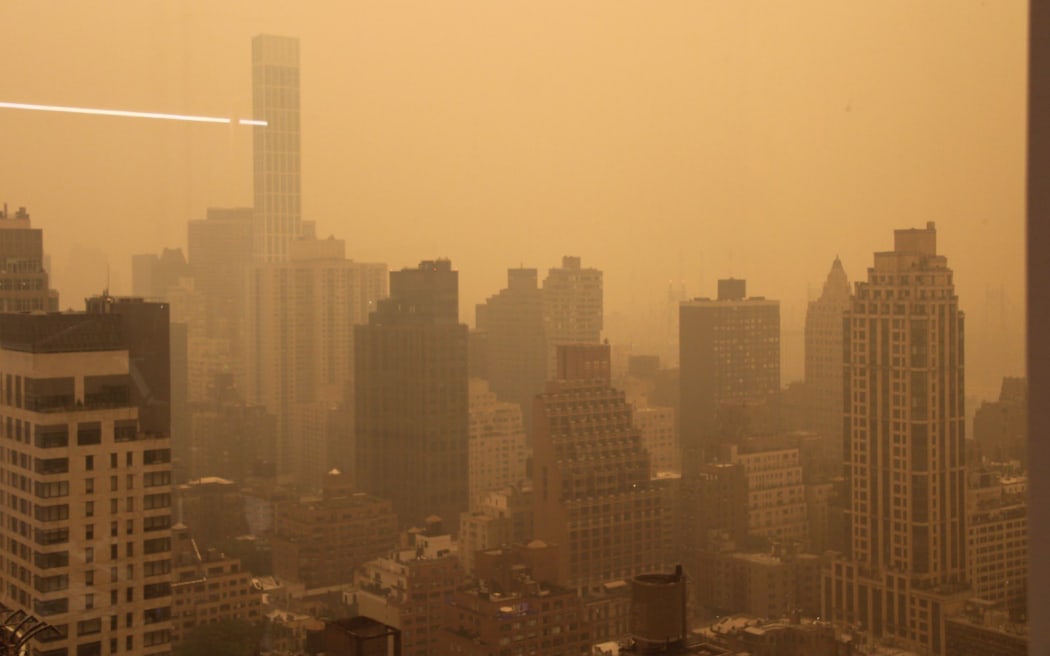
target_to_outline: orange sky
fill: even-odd
[[[0,4],[0,100],[238,116],[250,115],[250,37],[262,31],[301,37],[304,218],[317,221],[320,235],[345,238],[351,257],[403,266],[437,256],[449,256],[460,271],[464,320],[473,323],[472,305],[502,287],[507,266],[553,267],[568,252],[605,271],[608,336],[643,351],[665,329],[668,280],[685,285],[689,296],[713,295],[717,277],[747,277],[752,294],[782,299],[785,332],[799,330],[807,297],[816,293],[836,253],[853,281],[862,278],[875,250],[892,248],[892,229],[936,222],[968,319],[970,391],[993,395],[1003,374],[1022,374],[1026,2],[960,0],[871,2],[690,0],[575,2],[312,2],[301,8],[273,0],[248,2],[68,3],[13,0]],[[92,252],[108,255],[115,291],[130,291],[130,254],[185,244],[185,224],[211,206],[250,205],[251,132],[246,128],[0,111],[0,201],[27,206],[44,235],[66,307],[105,283],[104,265],[93,264]],[[785,382],[801,374],[797,338],[785,336]],[[1001,288],[1006,290],[1005,317],[986,297]]]

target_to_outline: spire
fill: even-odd
[[[841,262],[840,258],[836,255],[835,259],[827,276],[820,299],[822,301],[837,301],[846,302],[850,297],[850,289],[847,275]]]

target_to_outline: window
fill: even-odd
[[[38,592],[45,593],[64,590],[68,589],[69,582],[67,574],[61,574],[50,576],[34,576],[34,587]]]
[[[118,468],[118,453],[110,453],[110,468]]]
[[[134,441],[137,437],[137,422],[134,420],[118,420],[114,422],[114,441],[119,443],[121,442]]]
[[[152,494],[144,496],[144,508],[148,510],[159,508],[168,508],[171,504],[171,494],[163,493],[161,494]]]
[[[85,494],[94,494],[94,479],[90,478],[85,480]]]
[[[34,486],[35,496],[39,498],[55,498],[68,496],[69,492],[69,481],[41,482],[37,481]]]
[[[35,511],[35,516],[38,521],[47,522],[68,520],[69,516],[69,508],[68,504],[61,504],[49,506],[36,506]]]
[[[34,443],[37,448],[58,448],[67,447],[69,442],[69,432],[67,424],[59,424],[57,425],[37,425],[36,427]]]
[[[80,636],[98,633],[102,630],[101,619],[99,618],[95,618],[77,622],[77,635]]]
[[[143,475],[143,483],[144,487],[152,487],[172,484],[171,483],[171,471],[160,471],[156,472],[150,472]]]
[[[85,586],[94,586],[94,570],[88,570],[84,572],[85,576]]]
[[[45,545],[63,544],[69,541],[69,528],[57,528],[55,529],[36,529],[35,534],[35,542],[40,545]]]
[[[77,425],[77,444],[80,446],[95,445],[101,444],[102,431],[100,422],[84,422]]]
[[[67,567],[69,564],[69,551],[45,553],[37,552],[34,555],[34,564],[41,569],[48,569],[62,567]]]
[[[87,547],[84,552],[85,556],[85,563],[89,564],[94,562],[94,547]]]
[[[129,468],[134,465],[134,452],[128,451],[126,454],[126,464]]]
[[[85,504],[85,517],[94,517],[94,501],[86,501]]]
[[[110,477],[110,491],[116,491],[118,488],[118,476],[114,475]]]
[[[93,455],[86,455],[85,458],[85,471],[92,471],[94,467],[94,459]]]

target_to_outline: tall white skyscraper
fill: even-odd
[[[299,43],[295,38],[260,34],[252,39],[253,91],[253,118],[266,121],[267,125],[254,128],[254,216],[253,239],[254,260],[264,262],[285,261],[288,257],[288,244],[301,235],[301,177]]]

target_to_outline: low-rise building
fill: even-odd
[[[356,568],[397,545],[397,520],[390,501],[353,491],[337,469],[326,475],[323,497],[306,497],[293,501],[279,501],[275,504],[272,549],[273,574],[281,579],[301,583],[308,589],[353,582]]]
[[[172,642],[177,643],[196,627],[206,624],[229,620],[257,622],[262,620],[262,592],[252,585],[251,573],[243,569],[238,559],[228,557],[214,549],[201,550],[185,525],[178,524],[172,528],[173,541],[174,579],[172,586]]]

